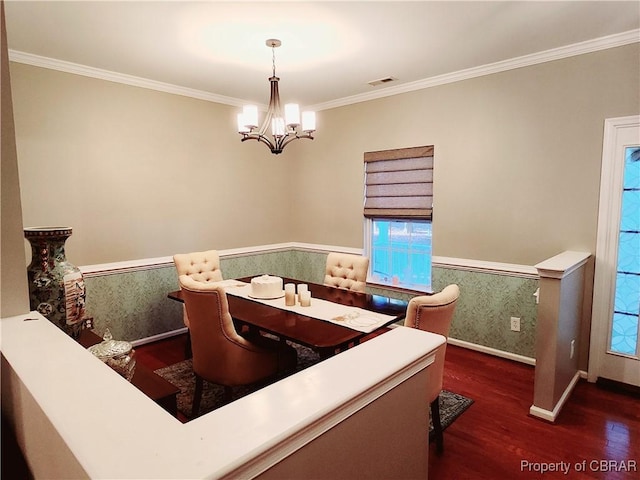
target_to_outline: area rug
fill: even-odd
[[[192,405],[195,386],[195,379],[192,368],[192,361],[188,359],[155,371],[159,375],[180,389],[180,393],[177,396],[178,411],[188,420],[192,419]],[[444,430],[449,426],[467,409],[471,406],[473,400],[462,395],[445,390],[439,396],[441,423]],[[200,416],[224,405],[224,390],[222,386],[204,382],[203,394],[200,409]],[[298,352],[298,363],[296,371],[300,371],[320,361],[319,355],[309,348],[295,345]],[[233,388],[233,401],[266,386],[265,384]],[[430,421],[430,437],[433,432],[433,428]]]

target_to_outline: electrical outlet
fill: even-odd
[[[573,339],[570,344],[570,359],[573,359],[575,352],[575,339]]]
[[[511,317],[510,321],[511,331],[519,332],[520,330],[520,318],[518,317]]]

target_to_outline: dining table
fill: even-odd
[[[322,304],[327,311],[345,311],[342,315],[335,316],[329,321],[314,317],[316,308],[302,307],[297,303],[292,307],[285,306],[284,297],[262,301],[247,295],[235,294],[234,287],[249,286],[253,277],[245,277],[229,281],[219,282],[225,284],[230,313],[238,330],[256,331],[276,337],[281,340],[293,342],[313,349],[323,356],[330,356],[358,344],[364,337],[377,334],[392,324],[398,323],[404,319],[408,302],[382,295],[356,292],[344,289],[283,277],[283,283],[306,284],[311,294],[312,306]],[[184,303],[182,292],[179,290],[168,293],[170,299]],[[370,324],[363,322],[372,318]]]

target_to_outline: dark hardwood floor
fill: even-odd
[[[529,416],[528,412],[533,400],[534,367],[449,345],[446,358],[444,388],[473,398],[476,402],[445,431],[445,453],[439,458],[430,450],[430,478],[483,479],[554,479],[559,478],[582,479],[640,479],[640,400],[637,396],[606,390],[581,379],[554,424]],[[542,473],[533,470],[534,464],[551,467],[561,461],[569,464],[568,474],[559,471]],[[601,464],[602,460],[618,462]]]
[[[640,478],[640,401],[638,397],[605,389],[581,380],[554,424],[529,416],[528,412],[533,400],[534,367],[458,347],[448,346],[445,369],[444,388],[473,398],[475,403],[444,432],[445,451],[442,456],[436,456],[434,444],[430,448],[429,477],[447,479],[599,479],[616,480]],[[155,370],[184,359],[184,335],[137,348],[137,359]],[[538,470],[543,466],[550,468],[560,462],[569,463],[568,475],[560,471],[542,473]],[[580,468],[584,465],[586,472],[577,472],[576,465]],[[621,471],[624,466],[633,471]],[[618,463],[601,463],[610,460]]]

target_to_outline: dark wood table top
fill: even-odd
[[[248,299],[231,295],[227,295],[231,315],[236,322],[277,336],[282,339],[289,340],[319,350],[341,350],[352,344],[357,344],[361,338],[370,334],[361,332],[339,325],[305,316],[298,313],[284,310]],[[340,304],[362,308],[371,311],[395,316],[379,328],[382,328],[402,320],[406,314],[407,302],[383,296],[355,292],[283,277],[284,283],[307,283],[313,298],[318,298]],[[180,290],[169,293],[169,299],[184,302]],[[249,283],[253,277],[237,279]]]

